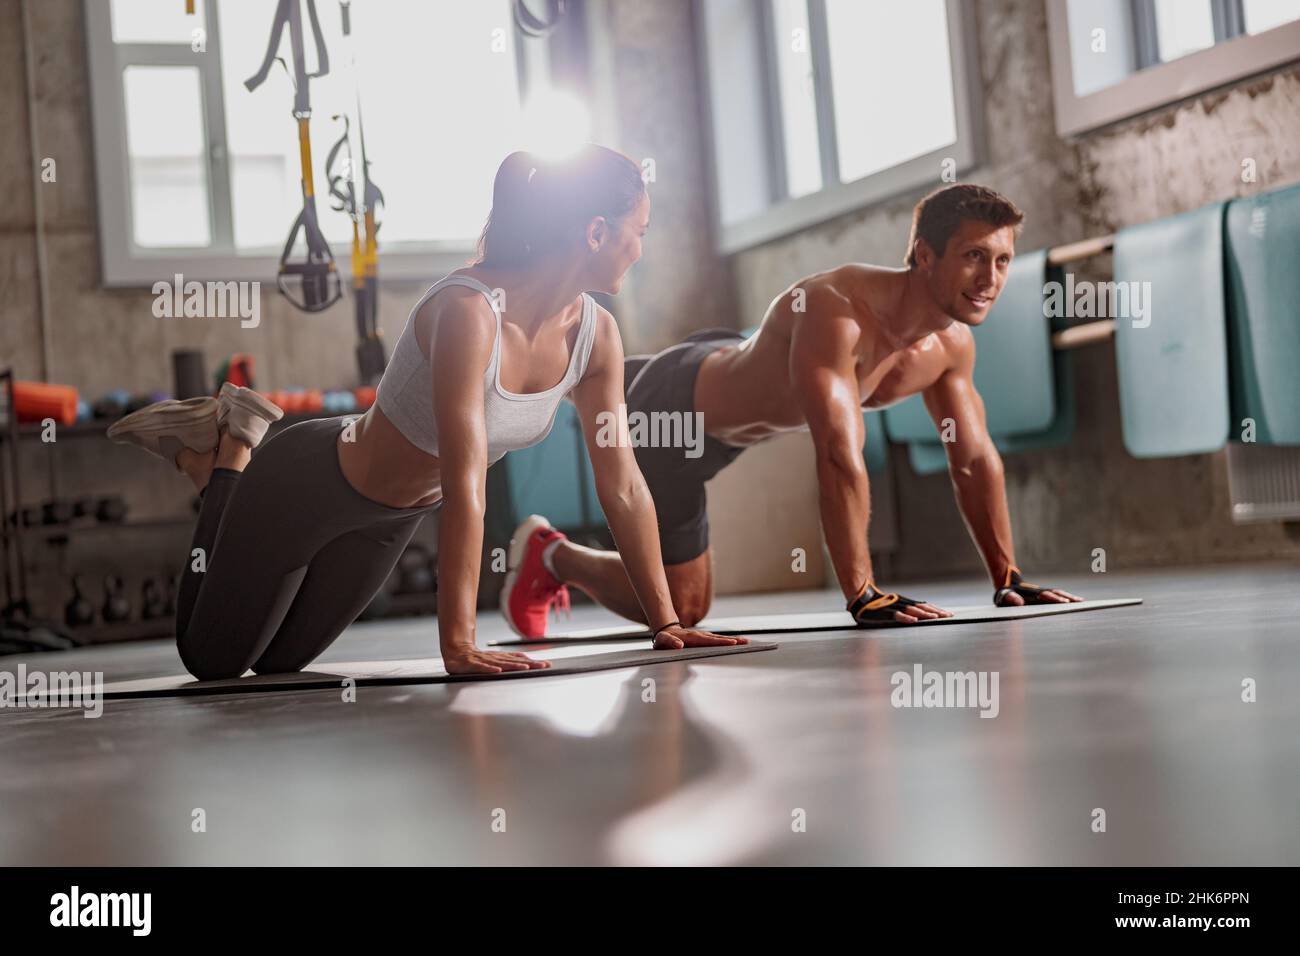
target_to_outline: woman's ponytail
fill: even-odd
[[[578,238],[578,230],[598,215],[614,221],[631,211],[645,192],[639,165],[619,152],[589,143],[574,156],[563,161],[545,162],[525,151],[512,152],[501,163],[494,182],[492,208],[478,243],[478,256],[474,264],[490,267],[519,267]]]

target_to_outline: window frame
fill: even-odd
[[[762,157],[768,204],[763,210],[731,224],[723,222],[719,186],[722,175],[716,143],[718,132],[712,105],[711,40],[703,11],[696,9],[699,75],[705,80],[702,110],[705,119],[708,160],[714,188],[709,191],[716,250],[723,255],[734,254],[861,209],[925,185],[939,183],[938,164],[945,159],[955,160],[955,174],[977,167],[984,154],[983,112],[976,97],[981,88],[975,21],[962,0],[945,0],[956,137],[952,144],[850,182],[840,182],[830,67],[825,0],[808,0],[809,48],[812,59],[823,188],[800,197],[788,198],[769,0],[752,0],[758,5],[757,28],[752,34],[763,78],[761,110],[765,126],[760,132],[766,152]]]
[[[197,281],[275,281],[282,246],[237,251],[233,244],[233,223],[220,52],[218,0],[205,0],[201,25],[206,32],[205,53],[194,52],[189,43],[114,43],[112,33],[112,13],[110,0],[83,0],[93,133],[101,285],[106,288],[142,288],[178,273]],[[201,89],[211,246],[152,248],[136,246],[131,199],[123,69],[129,66],[189,66],[198,69]],[[429,281],[464,265],[475,249],[475,239],[392,243],[380,248],[385,279]],[[550,40],[524,39],[511,17],[511,29],[515,30],[516,70],[522,101],[533,84],[544,81],[551,73]],[[333,241],[331,249],[345,274],[349,249]],[[318,187],[317,202],[325,201],[326,196]]]
[[[1066,0],[1047,0],[1049,47],[1057,134],[1070,138],[1185,101],[1213,89],[1229,86],[1300,60],[1300,20],[1290,21],[1259,34],[1245,34],[1241,0],[1211,0],[1216,45],[1166,62],[1159,62],[1155,48],[1153,3],[1149,0],[1132,0],[1135,46],[1139,67],[1122,81],[1081,96],[1075,92]],[[1139,65],[1154,58],[1158,61],[1144,69]],[[1217,43],[1221,35],[1230,37]]]
[[[1129,0],[1136,55],[1136,72],[1162,64],[1159,52],[1157,18],[1154,0]],[[1207,0],[1210,8],[1215,45],[1245,34],[1243,0]]]

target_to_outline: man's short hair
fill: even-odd
[[[971,184],[955,184],[938,189],[926,196],[915,206],[905,262],[908,267],[916,266],[916,247],[918,240],[923,239],[942,258],[948,242],[963,220],[972,220],[988,224],[996,228],[1010,226],[1018,228],[1025,216],[1010,200],[990,188]]]

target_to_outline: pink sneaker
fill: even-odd
[[[554,605],[557,611],[570,611],[570,597],[567,587],[547,571],[542,561],[542,551],[555,540],[566,540],[566,536],[552,528],[544,517],[532,515],[519,525],[512,536],[508,559],[508,572],[500,599],[501,610],[511,629],[521,638],[536,639],[546,636],[549,613]]]

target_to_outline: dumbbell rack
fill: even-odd
[[[4,380],[6,388],[6,452],[0,464],[0,559],[3,563],[3,576],[5,588],[5,604],[0,614],[6,620],[30,617],[23,543],[23,520],[15,520],[13,534],[9,529],[9,509],[7,488],[11,483],[16,515],[21,519],[21,493],[18,451],[18,427],[14,399],[14,377],[12,368],[0,369],[0,379]],[[16,574],[11,564],[11,540],[16,560]]]
[[[21,519],[23,507],[19,480],[20,446],[23,439],[40,436],[40,426],[32,424],[20,426],[13,412],[13,374],[11,369],[2,369],[0,378],[7,386],[8,408],[0,438],[0,553],[5,591],[5,620],[32,617],[28,597],[25,546],[35,541],[50,546],[67,545],[70,536],[106,532],[159,530],[193,523],[195,516],[76,525],[49,525],[31,526]],[[174,621],[169,617],[113,623],[101,623],[70,629],[47,618],[39,620],[41,625],[78,643],[103,643],[127,640],[170,637],[174,635]],[[390,595],[388,616],[431,613],[436,610],[436,598],[431,593]],[[102,437],[106,426],[102,420],[59,427],[60,436]],[[310,413],[288,414],[272,426],[273,431],[307,420],[334,416],[332,412],[325,415]],[[12,507],[19,519],[11,524],[8,517]],[[12,499],[5,485],[12,489]]]
[[[87,524],[31,525],[23,517],[23,495],[20,481],[22,441],[41,434],[40,425],[20,425],[14,412],[14,374],[11,368],[0,370],[0,379],[5,385],[6,404],[4,427],[0,435],[0,559],[3,563],[5,603],[2,613],[6,625],[20,627],[26,623],[66,638],[77,644],[169,637],[174,633],[174,622],[169,616],[68,628],[59,620],[33,614],[28,591],[26,548],[29,543],[42,543],[48,546],[66,546],[71,536],[97,532],[176,527],[192,522],[192,517]],[[88,422],[60,427],[60,436],[102,436],[105,422]],[[11,506],[15,519],[10,521]]]

